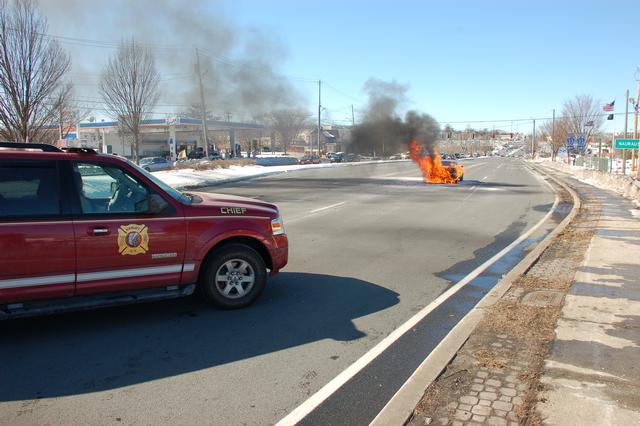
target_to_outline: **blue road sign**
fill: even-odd
[[[578,145],[578,151],[583,151],[585,147],[585,139],[584,135],[579,135],[577,139]]]
[[[567,138],[567,149],[568,151],[572,151],[574,148],[574,143],[575,139],[573,135],[569,135]]]

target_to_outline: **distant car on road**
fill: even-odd
[[[442,165],[449,168],[449,171],[452,178],[456,179],[456,183],[464,180],[464,167],[456,161],[452,159],[449,160],[442,160]]]
[[[321,160],[319,156],[315,154],[311,155],[306,155],[300,159],[299,164],[320,164]]]
[[[357,154],[351,153],[344,155],[344,161],[351,162],[359,162],[360,160],[360,156]]]
[[[140,159],[140,166],[148,172],[152,172],[164,170],[168,170],[173,168],[173,162],[170,161],[162,157],[148,157]]]

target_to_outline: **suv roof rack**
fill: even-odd
[[[62,152],[62,150],[57,147],[53,145],[36,143],[12,142],[0,142],[0,148],[6,148],[29,149],[34,149],[34,150],[38,149],[44,152]]]
[[[69,147],[67,148],[63,148],[64,151],[70,153],[76,153],[93,154],[97,154],[97,153],[94,149],[90,148],[82,147]]]

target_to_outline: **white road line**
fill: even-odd
[[[500,163],[496,168],[496,169],[500,169],[504,164],[505,163]]]
[[[484,180],[488,178],[488,176],[484,176],[482,179]]]
[[[470,273],[399,327],[328,383],[276,424],[276,426],[292,426],[299,422],[359,372],[382,353],[408,331],[435,309],[506,254],[531,235],[553,214],[559,202],[559,197],[556,193],[554,204],[548,213],[537,223],[525,233]]]
[[[309,213],[315,213],[326,210],[343,205],[347,202],[345,201],[346,202],[341,202],[324,207],[316,209],[309,211]]]
[[[475,185],[471,187],[470,192],[462,201],[461,204],[462,204],[476,191],[478,187]]]

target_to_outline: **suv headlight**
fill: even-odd
[[[285,233],[283,222],[281,217],[279,216],[271,220],[272,235],[281,235]]]

